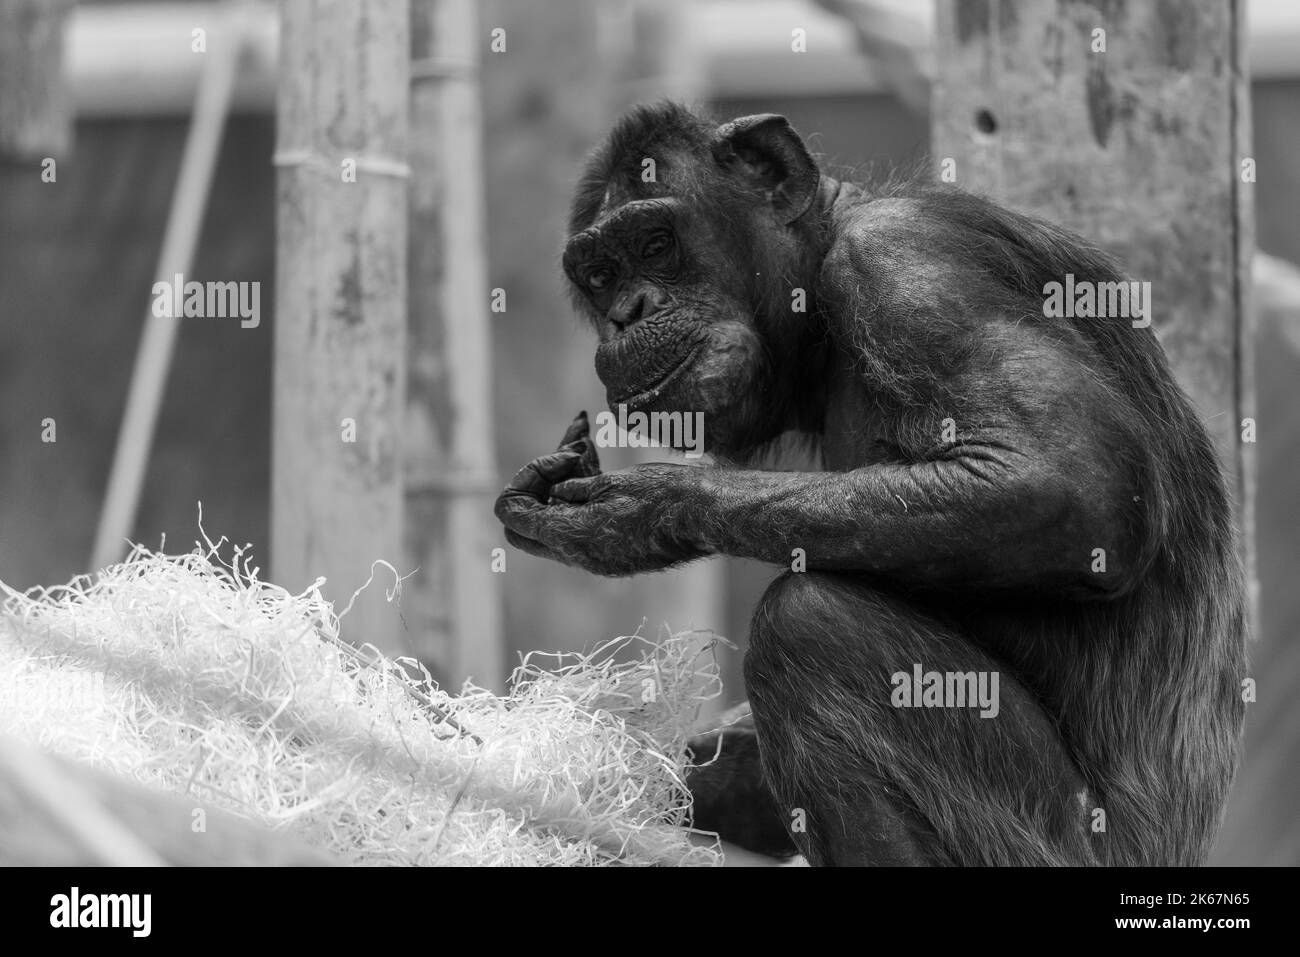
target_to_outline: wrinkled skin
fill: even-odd
[[[611,576],[650,571],[717,554],[794,567],[775,581],[756,610],[744,668],[752,716],[693,742],[695,823],[763,853],[803,853],[814,864],[1195,864],[1208,854],[1235,765],[1243,718],[1244,594],[1223,480],[1203,426],[1174,382],[1154,334],[1123,319],[1056,319],[1043,315],[1043,286],[1066,276],[1100,282],[1123,279],[1111,261],[1074,235],[959,191],[909,182],[871,191],[824,176],[783,117],[748,117],[720,126],[670,104],[637,110],[615,128],[578,185],[563,264],[578,308],[598,334],[596,366],[612,407],[704,413],[709,466],[661,464],[601,474],[584,415],[571,425],[558,450],[524,466],[496,503],[510,543],[529,553]],[[900,708],[891,699],[892,675],[923,670],[1000,675],[1000,712],[991,720],[966,707]],[[794,435],[817,450],[820,470],[776,471],[761,468]],[[642,158],[656,159],[657,180],[641,182]]]
[[[516,475],[498,501],[498,514],[511,516],[506,532],[507,542],[523,551],[606,575],[627,575],[661,568],[705,554],[682,540],[662,519],[675,514],[680,485],[691,471],[686,465],[649,464],[614,473],[601,474],[595,444],[590,440],[587,416],[582,412],[569,427],[556,452],[532,461]],[[627,525],[638,527],[638,547],[625,549]],[[597,510],[611,519],[600,527],[591,527],[591,517]]]

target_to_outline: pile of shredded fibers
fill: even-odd
[[[339,640],[339,619],[321,592],[322,578],[298,596],[258,579],[239,548],[227,564],[207,536],[194,552],[173,557],[136,547],[124,562],[62,586],[19,593],[0,582],[0,731],[74,759],[288,832],[344,862],[356,864],[476,865],[718,864],[717,844],[692,839],[684,774],[686,741],[701,702],[719,691],[712,636],[687,632],[655,642],[636,636],[617,639],[584,656],[558,656],[550,669],[525,658],[504,697],[470,686],[455,696],[411,675],[412,661],[392,661]]]

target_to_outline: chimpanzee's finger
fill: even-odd
[[[580,461],[573,471],[572,476],[576,478],[588,478],[597,476],[601,474],[600,464],[593,441],[588,437],[576,441],[565,447],[563,451],[571,451],[581,456]]]
[[[575,453],[554,453],[535,460],[518,474],[514,482],[498,496],[494,508],[495,516],[507,528],[534,540],[543,541],[546,537],[543,533],[555,517],[555,508],[569,508],[568,504],[552,500],[550,493],[553,483],[571,473],[579,459]]]
[[[575,475],[587,477],[601,475],[601,467],[594,438],[589,435],[584,440],[584,447],[581,451],[582,459],[580,466]]]
[[[558,450],[564,450],[566,446],[573,444],[578,440],[586,437],[589,433],[589,424],[586,412],[581,410],[568,427],[559,445]]]
[[[584,477],[586,476],[567,479],[552,486],[550,490],[550,496],[552,500],[558,500],[574,504],[583,504],[589,502],[599,489],[595,480],[598,476]]]
[[[582,456],[582,461],[572,474],[578,477],[590,477],[600,474],[600,465],[594,442],[590,436],[588,419],[585,411],[579,413],[564,435],[559,450],[576,452]]]
[[[507,528],[505,532],[507,542],[514,547],[531,555],[557,561],[562,561],[560,555],[552,549],[538,541],[527,537]]]
[[[581,455],[573,451],[551,453],[540,457],[528,463],[512,478],[504,493],[516,493],[529,495],[540,501],[545,501],[551,485],[571,474],[581,461]]]
[[[494,514],[503,525],[527,533],[536,527],[536,513],[546,510],[550,489],[553,483],[571,474],[581,460],[577,452],[553,453],[535,459],[518,472],[494,502]]]

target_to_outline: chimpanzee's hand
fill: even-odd
[[[669,464],[649,464],[611,473],[602,473],[584,411],[572,422],[556,452],[537,458],[520,470],[496,501],[495,513],[506,528],[507,541],[523,551],[606,575],[618,576],[665,568],[705,554],[684,536],[684,513],[698,471],[693,467]]]

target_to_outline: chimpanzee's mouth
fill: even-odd
[[[611,397],[609,401],[611,406],[625,405],[630,408],[648,405],[661,394],[681,372],[691,366],[703,347],[698,345],[671,367],[667,373],[649,387],[639,388],[620,397]]]

